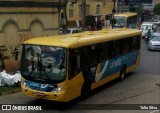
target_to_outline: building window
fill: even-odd
[[[82,5],[79,5],[79,17],[82,18]],[[85,13],[86,11],[86,16],[90,15],[89,14],[89,12],[90,6],[88,5],[86,5],[86,9]]]
[[[100,5],[96,5],[96,14],[100,14]]]
[[[73,9],[69,9],[69,17],[73,17],[74,13]]]

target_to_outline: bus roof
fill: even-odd
[[[26,41],[22,44],[31,44],[40,45],[55,46],[59,46],[67,48],[76,48],[82,46],[94,44],[102,42],[104,42],[118,39],[123,38],[125,38],[130,36],[141,35],[141,30],[133,29],[122,28],[120,29],[116,28],[118,29],[106,29],[98,31],[89,31],[73,34],[60,35],[54,36],[43,37],[35,38]]]
[[[122,13],[118,13],[113,16],[120,16],[127,17],[136,16],[138,14],[136,13],[128,12],[124,12]]]

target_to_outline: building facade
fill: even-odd
[[[159,3],[160,3],[160,0],[153,0],[153,5],[155,5]]]
[[[130,6],[123,1],[121,0],[121,2],[118,2],[117,0],[116,6],[117,4],[116,9],[117,10],[116,13],[126,12],[129,12]]]
[[[102,19],[105,19],[105,15],[111,15],[112,13],[113,8],[114,6],[114,2],[113,4],[112,0],[86,0],[86,16],[90,15],[95,16],[101,15],[103,16]],[[67,12],[68,26],[76,26],[76,20],[78,20],[81,24],[82,18],[82,0],[78,0],[80,1],[74,2],[76,3],[68,2],[67,7]]]
[[[37,37],[53,35],[58,34],[59,30],[59,5],[58,1],[56,2],[50,2],[53,0],[45,0],[40,2],[33,0],[27,1],[29,0],[1,0],[0,3],[0,19],[1,17],[0,26],[0,69],[4,69],[9,70],[19,69],[20,65],[21,51],[21,46],[24,41],[33,38]]]

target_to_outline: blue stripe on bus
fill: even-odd
[[[92,80],[90,81],[94,82],[100,80],[108,76],[110,76],[115,73],[120,71],[120,70],[122,66],[122,65],[126,64],[127,67],[129,67],[135,64],[137,59],[138,53],[138,51],[134,51],[134,52],[129,53],[125,55],[119,56],[121,57],[116,57],[110,60],[102,62],[102,63],[94,65],[92,65],[84,69],[82,69],[82,72],[84,77],[84,81]],[[100,69],[98,72],[98,65],[100,65]]]
[[[49,84],[45,84],[34,82],[27,80],[25,80],[25,82],[27,86],[28,87],[34,90],[43,91],[47,92],[51,92],[55,87],[56,89],[56,85]]]
[[[127,67],[129,67],[135,64],[136,62],[137,57],[138,55],[138,51],[137,51],[130,53],[119,57],[113,58],[113,59],[108,61],[108,64],[106,70],[103,74],[101,79],[106,78],[104,77],[109,76],[117,72],[119,72],[123,64],[126,64]],[[100,71],[102,71],[104,66],[106,62],[104,62],[100,64]]]

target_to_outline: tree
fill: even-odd
[[[143,7],[141,6],[139,6],[136,11],[138,16],[138,18],[140,18],[143,12]]]
[[[132,3],[132,5],[130,5],[130,7],[129,11],[131,12],[135,12],[135,7]]]
[[[130,5],[130,12],[136,12],[138,16],[138,18],[140,18],[143,12],[143,6],[140,4],[134,4]]]
[[[153,9],[154,14],[159,15],[160,15],[160,3],[159,3],[155,5]]]

